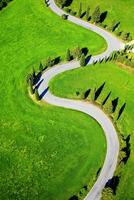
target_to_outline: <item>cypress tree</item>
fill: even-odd
[[[77,60],[79,60],[81,58],[82,52],[82,51],[79,46],[75,49],[77,50],[75,52]]]
[[[88,22],[89,18],[89,11],[90,9],[88,5],[86,12],[86,19]]]
[[[71,54],[69,49],[68,48],[66,56],[66,60],[69,61],[71,60]]]
[[[80,66],[85,66],[86,65],[86,61],[85,56],[86,55],[82,54],[80,60]]]
[[[100,15],[101,15],[100,11],[100,7],[98,6],[97,6],[94,11],[92,15],[92,18],[93,22],[98,23],[100,20]]]
[[[56,0],[56,4],[57,2],[61,7],[62,9],[65,4],[66,4],[66,0]]]
[[[81,17],[82,13],[82,4],[81,2],[79,6],[78,17]]]
[[[50,56],[47,61],[47,67],[51,67],[52,66],[52,62]]]
[[[33,96],[34,92],[33,85],[31,80],[30,78],[29,83],[30,92]]]
[[[43,71],[44,66],[43,65],[40,61],[39,70],[42,71]]]
[[[35,96],[37,101],[41,100],[40,99],[39,92],[38,94],[38,90],[39,89],[35,88]]]

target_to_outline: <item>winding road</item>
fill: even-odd
[[[75,69],[80,67],[80,63],[77,61],[73,61],[68,63],[55,66],[43,73],[40,82],[38,90],[40,95],[44,101],[50,104],[61,107],[75,110],[80,111],[88,115],[96,120],[101,126],[104,131],[105,137],[106,135],[107,146],[107,150],[105,160],[102,169],[98,178],[93,186],[85,198],[85,200],[99,200],[101,197],[101,193],[107,182],[107,181],[113,177],[116,168],[119,151],[119,142],[117,134],[115,129],[111,121],[108,117],[101,109],[94,105],[88,102],[86,102],[79,100],[73,100],[62,98],[57,97],[50,93],[48,89],[49,85],[49,81],[56,75],[69,70]],[[94,25],[84,21],[80,19],[70,15],[68,15],[68,20],[74,23],[87,29],[95,32],[103,37],[106,41],[108,46],[106,51],[101,54],[92,57],[89,62],[88,64],[91,64],[92,62],[109,56],[113,51],[122,49],[124,48],[124,44],[110,33]],[[55,4],[54,0],[48,0],[50,9],[58,15],[60,16],[63,14],[67,14],[62,10]]]

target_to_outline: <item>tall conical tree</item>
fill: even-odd
[[[38,90],[39,89],[35,88],[35,96],[37,101],[41,100],[40,99],[39,92],[38,94]]]
[[[86,55],[82,54],[80,60],[80,66],[85,66],[86,65],[86,61],[85,56]]]
[[[79,6],[78,17],[81,17],[82,13],[82,3],[80,3]]]
[[[47,61],[47,66],[49,67],[53,66],[52,65],[51,57],[49,57]]]
[[[33,94],[34,94],[33,84],[31,79],[30,78],[29,83],[30,93]]]
[[[78,61],[81,57],[82,53],[82,52],[81,48],[79,46],[76,48],[75,55]]]
[[[44,66],[43,65],[40,61],[39,70],[42,71],[43,71]]]
[[[100,15],[101,15],[100,11],[100,7],[98,6],[97,6],[94,11],[92,15],[92,21],[96,23],[98,23],[100,20]]]
[[[88,22],[89,18],[89,15],[90,7],[88,5],[86,12],[86,19]]]
[[[66,60],[69,61],[71,60],[71,54],[69,49],[68,48],[66,56]]]

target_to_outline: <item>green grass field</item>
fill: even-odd
[[[95,6],[99,5],[100,7],[102,12],[108,11],[108,14],[106,19],[104,22],[104,24],[110,25],[113,20],[118,21],[116,22],[120,21],[121,25],[120,26],[120,30],[127,32],[131,32],[132,37],[134,37],[134,17],[133,13],[134,7],[134,1],[132,0],[112,0],[108,1],[104,0],[93,0],[95,1],[89,0],[83,0],[85,1],[77,0],[73,0],[73,2],[71,6],[73,10],[78,11],[79,6],[80,2],[82,3],[83,7],[83,12],[84,12],[89,4],[90,8],[90,14],[92,13],[95,7]]]
[[[17,199],[60,200],[67,199],[72,195],[80,191],[84,184],[90,183],[92,185],[96,177],[96,173],[101,166],[103,162],[105,154],[105,138],[101,129],[97,123],[83,114],[55,107],[45,104],[42,106],[35,105],[28,95],[26,83],[26,75],[32,71],[33,66],[38,66],[39,62],[49,56],[53,57],[65,55],[66,49],[78,46],[83,47],[88,47],[91,54],[96,54],[102,51],[106,48],[106,43],[102,38],[95,34],[85,30],[61,19],[44,6],[44,0],[15,0],[8,5],[8,7],[0,11],[0,56],[1,60],[0,69],[0,90],[1,94],[0,103],[0,109],[1,113],[0,120],[0,200]]]
[[[121,177],[120,182],[115,199],[122,200],[120,199],[127,200],[132,200],[134,196],[134,172],[133,168],[134,164],[134,128],[133,124],[134,118],[134,109],[133,111],[134,103],[134,97],[133,99],[134,91],[134,71],[132,70],[128,71],[128,69],[124,69],[112,63],[102,64],[104,63],[93,66],[82,67],[76,70],[69,71],[55,77],[50,83],[50,89],[55,95],[63,97],[76,99],[80,99],[85,91],[90,88],[92,90],[99,87],[105,82],[105,86],[102,92],[97,101],[98,103],[102,103],[102,102],[106,97],[111,90],[111,96],[103,109],[107,111],[111,101],[117,97],[119,97],[119,102],[116,113],[112,117],[116,118],[119,109],[125,101],[126,103],[126,107],[124,113],[120,119],[117,123],[117,127],[120,131],[122,133],[125,135],[131,134],[131,148],[130,146],[131,152],[130,157],[126,165],[122,169],[123,171]],[[76,91],[80,92],[79,96],[76,95]],[[89,99],[92,98],[90,94]]]

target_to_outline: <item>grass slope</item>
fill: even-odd
[[[27,94],[26,80],[26,76],[32,68],[33,65],[37,65],[41,59],[53,56],[64,55],[66,48],[72,48],[78,45],[82,46],[88,46],[91,53],[97,53],[106,47],[104,40],[100,37],[93,33],[80,28],[70,23],[63,21],[44,6],[44,0],[13,0],[8,7],[0,12],[0,56],[1,60],[0,69],[0,88],[1,92],[0,105],[1,114],[0,121],[0,199],[4,200],[11,199],[32,199],[59,200],[68,199],[72,194],[77,193],[84,184],[92,183],[98,169],[101,165],[104,158],[105,148],[105,139],[99,126],[96,122],[83,114],[47,105],[41,107],[34,104]],[[87,40],[84,38],[90,38]]]
[[[133,99],[134,91],[134,74],[133,70],[129,71],[111,63],[103,64],[99,64],[92,66],[81,68],[67,72],[55,77],[50,84],[50,89],[55,95],[68,98],[72,98],[81,99],[81,95],[79,96],[76,95],[76,91],[79,91],[81,94],[89,88],[93,89],[95,88],[99,88],[102,83],[107,82],[100,96],[97,101],[100,103],[104,100],[110,91],[112,91],[111,96],[107,103],[103,108],[107,110],[111,101],[117,97],[119,97],[119,103],[117,111],[118,111],[124,102],[126,102],[126,108],[121,118],[117,123],[117,126],[120,131],[126,135],[131,134],[131,152],[130,157],[127,163],[123,169],[123,173],[121,177],[120,182],[115,199],[131,200],[134,196],[134,172],[133,168],[134,164],[134,128],[133,124],[134,118],[134,113],[133,109],[134,105],[134,97]],[[115,117],[117,114],[117,112],[114,115]]]
[[[113,20],[122,22],[121,23],[121,27],[120,25],[121,30],[125,31],[126,32],[131,32],[131,34],[134,38],[134,15],[132,14],[134,9],[134,1],[132,0],[112,0],[109,1],[105,0],[93,0],[95,1],[89,0],[82,0],[84,1],[78,0],[73,0],[73,2],[71,6],[74,9],[72,10],[78,11],[79,5],[81,1],[83,6],[83,10],[84,12],[89,4],[90,8],[90,14],[92,13],[95,7],[95,6],[100,5],[102,12],[108,11],[108,14],[106,19],[104,22],[104,24],[108,24],[110,25]]]

